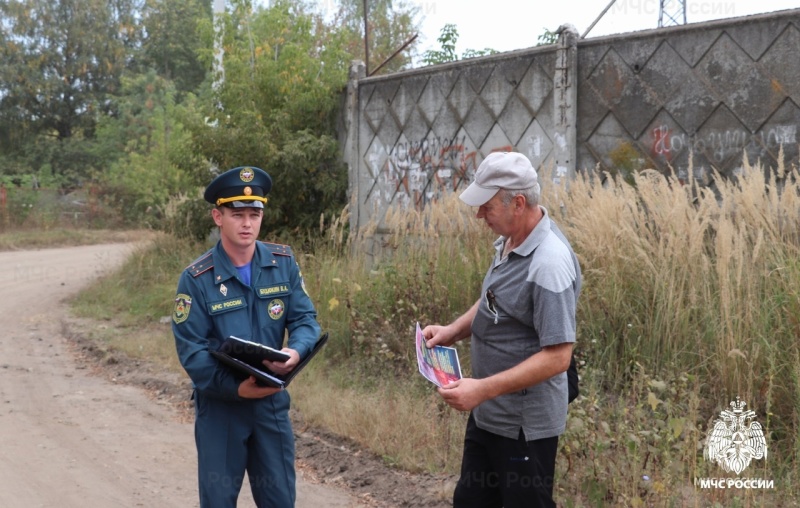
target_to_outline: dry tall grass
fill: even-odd
[[[584,268],[584,288],[579,305],[578,354],[581,361],[582,395],[570,407],[567,432],[561,437],[556,488],[561,506],[797,506],[800,501],[800,345],[800,186],[797,168],[768,173],[743,161],[742,175],[734,182],[715,177],[709,189],[646,171],[633,174],[633,185],[620,180],[583,176],[569,183],[569,188],[544,185],[543,203],[571,240]],[[332,337],[321,358],[291,385],[293,400],[308,422],[347,436],[403,469],[458,472],[465,416],[443,405],[430,384],[418,374],[414,356],[414,323],[447,323],[474,303],[492,253],[493,234],[454,195],[417,212],[391,212],[383,222],[394,234],[377,236],[374,228],[347,234],[348,213],[320,222],[327,239],[299,258],[308,290],[317,306],[320,323]],[[84,292],[77,304],[98,319],[115,319],[131,329],[170,313],[177,273],[201,248],[162,238],[147,255],[136,255],[119,275]],[[699,489],[694,478],[731,476],[703,458],[702,450],[710,425],[737,395],[749,405],[767,432],[768,459],[753,461],[741,476],[775,481],[772,490]],[[469,347],[461,343],[458,352],[469,374]],[[175,349],[164,330],[162,351]]]
[[[620,180],[583,176],[563,187],[544,186],[543,202],[573,244],[584,268],[584,290],[580,300],[578,352],[582,362],[583,396],[571,406],[568,430],[563,437],[557,489],[565,505],[659,505],[668,497],[674,506],[737,502],[750,505],[797,503],[799,446],[797,436],[800,411],[800,298],[800,261],[800,189],[797,168],[769,173],[744,161],[742,175],[733,182],[715,175],[710,189],[645,170],[634,175],[634,186]],[[349,436],[405,468],[457,471],[463,416],[441,406],[414,370],[413,323],[447,322],[474,303],[490,255],[492,235],[454,195],[421,211],[392,211],[384,222],[394,233],[382,239],[381,249],[374,249],[375,236],[352,237],[342,256],[327,256],[321,248],[304,268],[313,284],[323,326],[334,329],[338,341],[328,352],[339,366],[304,386],[294,401],[312,420]],[[750,477],[776,480],[774,491],[703,491],[694,486],[694,477],[721,477],[722,469],[702,459],[702,447],[710,425],[736,396],[746,401],[768,433],[769,461],[754,461],[747,471]],[[468,347],[461,348],[462,361],[468,357]]]

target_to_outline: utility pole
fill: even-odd
[[[658,26],[659,28],[664,27],[681,25],[686,24],[686,0],[660,0],[660,6]]]
[[[216,91],[224,81],[224,71],[223,60],[224,50],[222,44],[222,26],[223,21],[221,17],[225,12],[225,0],[213,0],[213,12],[214,40],[214,66],[213,64],[214,78],[213,87]]]

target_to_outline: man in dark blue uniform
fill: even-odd
[[[221,341],[231,335],[282,350],[292,357],[284,363],[264,361],[267,368],[280,375],[287,374],[310,352],[320,334],[315,309],[305,289],[300,269],[289,246],[258,242],[257,238],[272,182],[267,172],[253,167],[238,167],[219,175],[206,189],[204,198],[215,206],[210,212],[220,232],[219,243],[184,269],[178,284],[172,324],[179,360],[193,382],[196,413],[195,436],[198,455],[200,508],[235,508],[246,470],[255,502],[259,508],[287,508],[295,505],[294,439],[289,416],[290,397],[285,390],[260,386],[253,377],[244,378],[217,361],[209,352],[217,349]],[[288,331],[288,348],[283,346]]]

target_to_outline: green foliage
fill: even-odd
[[[457,26],[453,24],[446,24],[441,30],[440,35],[437,40],[441,46],[441,50],[427,50],[423,55],[422,60],[425,65],[432,65],[455,61],[459,59],[456,53],[456,44],[459,36]]]
[[[459,59],[456,53],[456,44],[459,36],[457,27],[453,24],[446,24],[442,29],[440,35],[437,39],[441,46],[441,50],[428,50],[423,54],[422,61],[425,65],[431,65],[445,63],[455,61]],[[466,49],[462,55],[462,59],[478,57],[497,53],[496,49],[486,48],[482,50]]]
[[[332,22],[316,12],[313,2],[276,1],[269,8],[253,10],[253,1],[235,0],[217,23],[225,68],[215,87],[206,75],[215,60],[215,32],[208,0],[122,0],[111,3],[94,0],[63,1],[13,0],[0,4],[0,174],[45,177],[63,193],[90,193],[97,207],[91,215],[101,223],[163,227],[199,238],[209,222],[204,202],[186,206],[192,227],[168,214],[209,182],[216,172],[240,165],[256,165],[270,172],[276,184],[266,216],[275,233],[315,226],[321,214],[331,214],[344,205],[347,175],[338,153],[336,128],[337,110],[351,61],[363,52],[363,3],[356,0],[343,1]],[[376,64],[384,60],[413,35],[419,7],[403,2],[383,0],[369,5],[370,56]],[[391,61],[383,71],[400,70],[410,61],[411,49]]]
[[[71,303],[80,315],[89,316],[102,320],[121,318],[127,325],[138,324],[144,326],[156,322],[163,316],[170,316],[173,309],[173,301],[178,278],[184,267],[203,251],[203,245],[178,240],[166,235],[159,235],[147,248],[137,249],[118,272],[111,276],[100,279],[94,289],[81,291]]]
[[[642,167],[644,160],[638,150],[628,141],[621,142],[608,153],[612,165],[609,174],[613,176],[621,176],[625,182],[631,185],[635,185],[634,172]]]
[[[550,30],[545,27],[543,33],[537,37],[537,46],[556,44],[558,40],[558,34]]]
[[[87,149],[79,143],[93,136],[97,116],[109,111],[107,97],[118,89],[120,74],[130,62],[130,50],[138,41],[133,3],[127,0],[111,3],[100,0],[51,1],[47,0],[11,0],[0,4],[0,89],[0,119],[4,130],[18,140],[27,140],[30,144],[34,138],[54,137],[58,142],[46,160],[54,173],[81,175],[93,161],[82,153]],[[20,148],[10,145],[11,150]]]
[[[219,88],[217,98],[223,109],[210,109],[206,119],[195,118],[191,125],[194,150],[220,170],[243,165],[259,166],[270,174],[274,183],[265,214],[265,224],[273,230],[304,228],[317,224],[321,214],[340,209],[344,204],[347,174],[341,162],[334,132],[340,91],[346,82],[349,56],[342,47],[325,38],[328,30],[317,16],[305,13],[290,2],[277,2],[272,8],[253,13],[241,5],[224,22],[225,79]],[[209,182],[208,166],[193,167],[196,182]]]
[[[187,173],[171,162],[175,153],[179,153],[191,141],[178,120],[186,108],[175,103],[176,90],[173,83],[157,76],[154,71],[123,80],[123,90],[117,102],[118,116],[104,118],[98,130],[97,151],[103,153],[106,160],[111,160],[115,152],[118,157],[105,171],[96,173],[95,180],[105,205],[120,211],[123,218],[128,224],[139,224],[159,227],[163,218],[163,208],[173,196],[191,187],[191,181]]]
[[[197,0],[145,0],[142,25],[147,36],[144,40],[142,50],[143,55],[142,64],[146,67],[156,69],[163,78],[173,81],[177,90],[182,93],[195,92],[205,78],[209,67],[200,60],[204,43],[202,36],[202,21],[211,19],[210,2]]]
[[[341,27],[343,48],[352,60],[358,59],[369,63],[368,74],[384,64],[378,72],[382,74],[394,72],[407,68],[415,56],[416,41],[412,42],[406,49],[388,60],[397,51],[417,32],[418,18],[421,8],[417,3],[404,0],[371,0],[367,3],[368,9],[368,28],[369,58],[366,57],[364,45],[364,0],[339,0],[339,9],[332,22],[332,26]]]
[[[206,241],[216,226],[211,215],[211,205],[200,196],[187,197],[172,204],[168,207],[163,225],[164,229],[179,238],[192,240],[198,242]]]

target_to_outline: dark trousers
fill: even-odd
[[[526,442],[521,429],[519,439],[510,439],[479,429],[475,423],[474,416],[470,415],[467,425],[460,478],[456,487],[453,500],[453,508],[511,508],[556,507],[552,496],[558,441],[558,436]]]
[[[196,414],[195,435],[198,454],[198,478],[201,508],[235,508],[246,471],[255,503],[258,508],[293,508],[296,500],[294,458],[294,438],[288,413],[290,402],[289,394],[284,391],[263,399],[237,402],[220,400],[200,394],[195,395]]]

